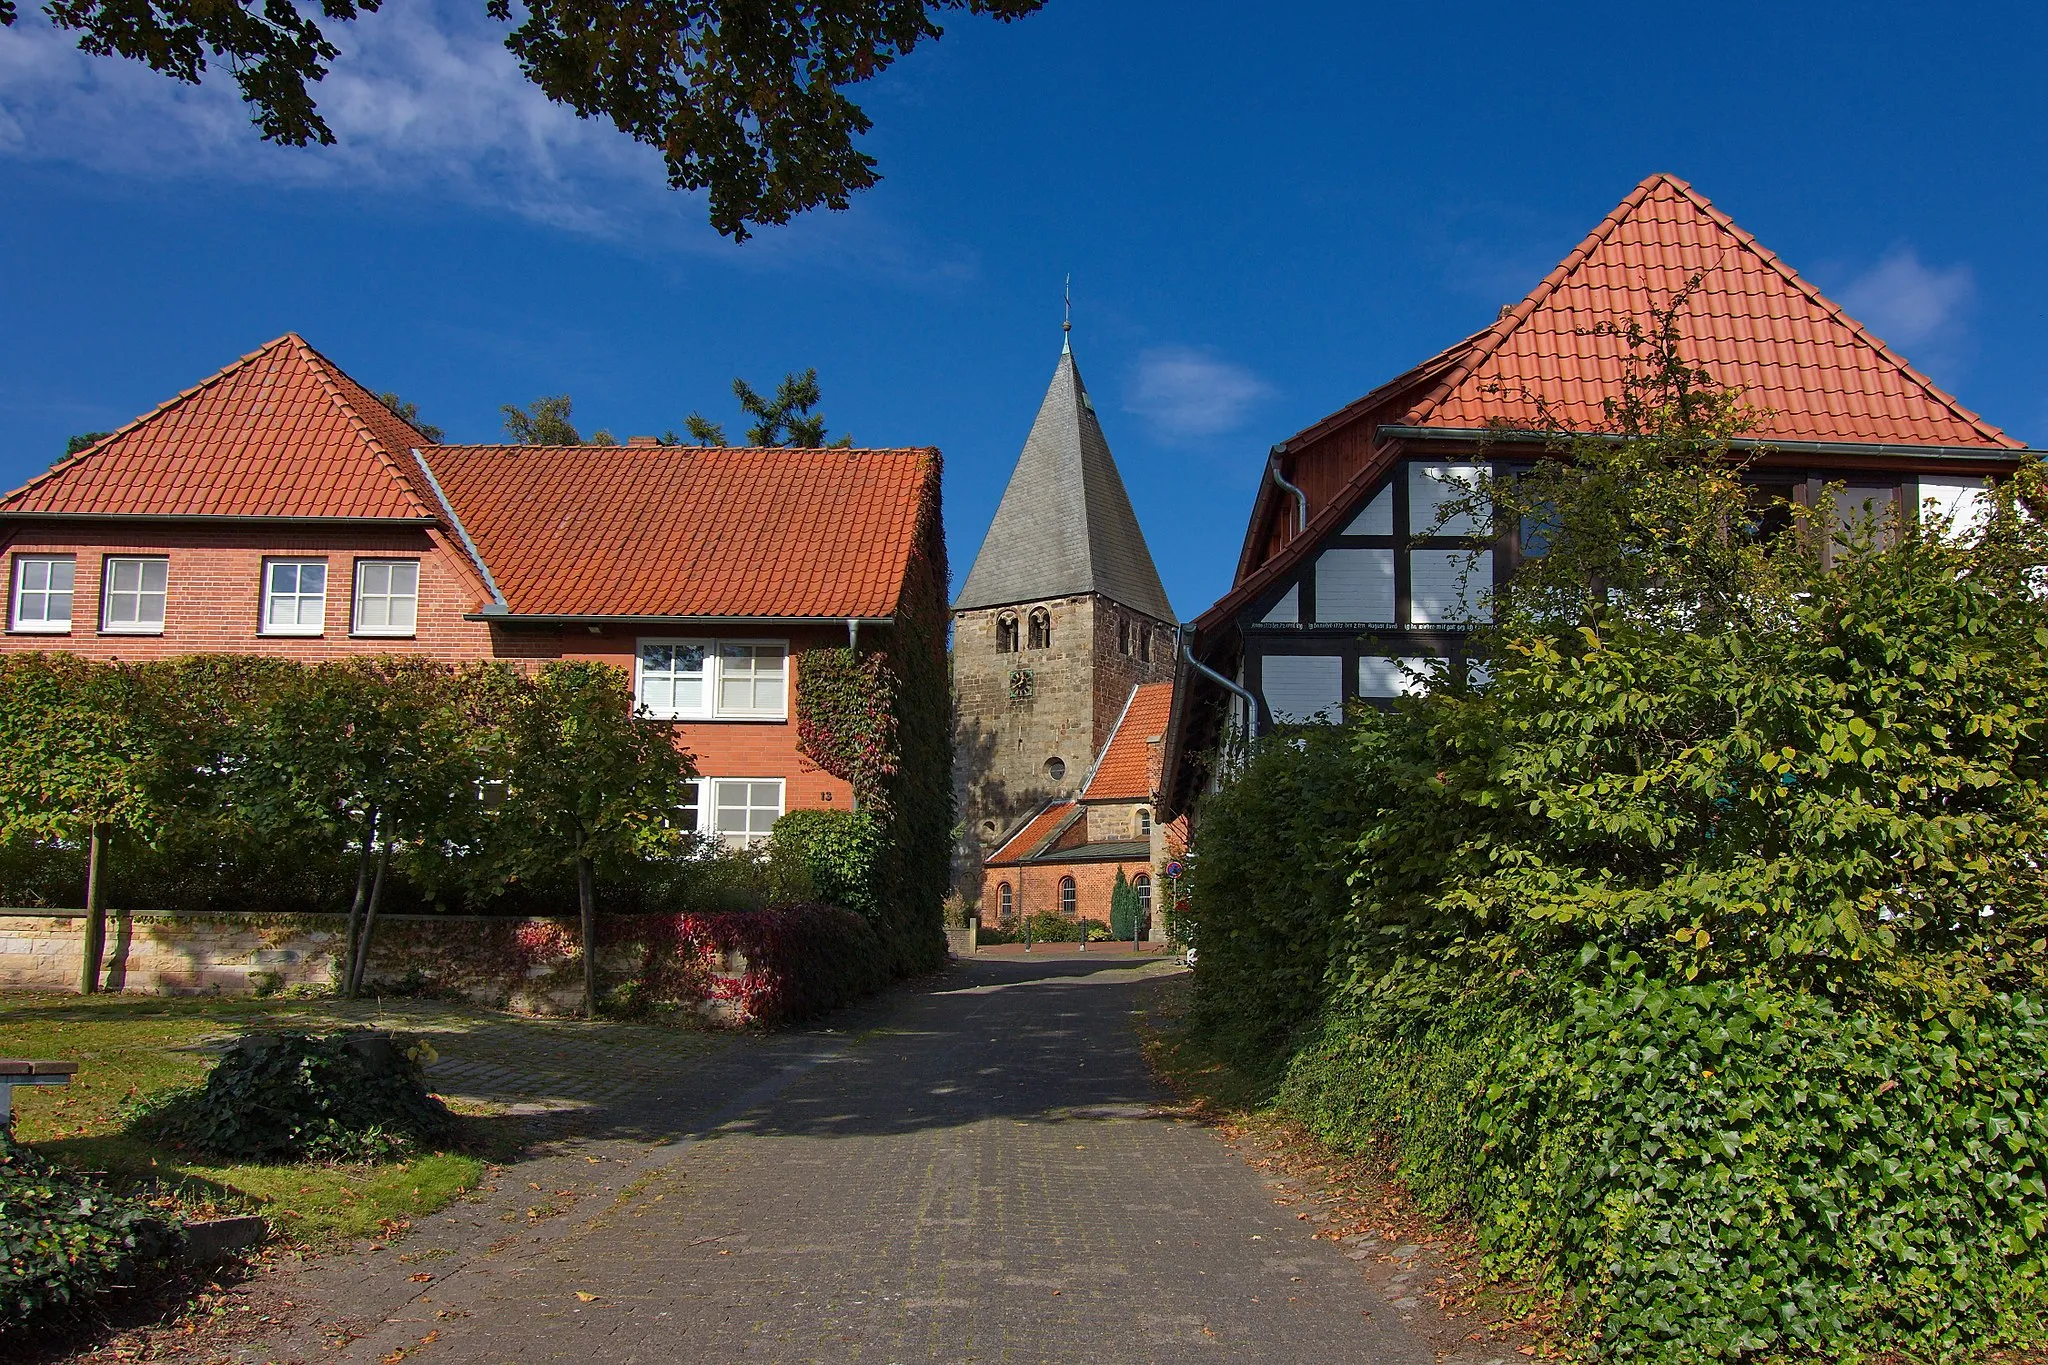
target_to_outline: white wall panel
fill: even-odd
[[[1299,584],[1289,586],[1285,593],[1263,619],[1266,623],[1299,624]]]
[[[1483,619],[1486,601],[1493,584],[1492,551],[1416,550],[1411,553],[1411,617],[1414,624],[1469,624]]]
[[[1319,623],[1393,624],[1395,620],[1395,551],[1391,549],[1341,548],[1326,551],[1317,559],[1315,619]]]
[[[1474,536],[1486,534],[1488,528],[1480,524],[1480,519],[1464,514],[1452,517],[1439,528],[1436,523],[1444,505],[1469,496],[1479,485],[1481,467],[1473,464],[1454,464],[1413,461],[1407,465],[1409,482],[1409,535]]]
[[[1918,495],[1923,515],[1942,517],[1948,521],[1950,534],[1957,537],[1974,534],[1982,529],[1990,513],[1989,492],[1982,477],[1935,476],[1921,475],[1918,481]]]
[[[1343,533],[1352,535],[1393,536],[1393,507],[1394,495],[1392,483],[1388,482],[1371,500],[1352,521]]]
[[[1423,657],[1393,657],[1365,656],[1360,658],[1358,692],[1361,697],[1384,699],[1417,694],[1424,690],[1433,660]]]

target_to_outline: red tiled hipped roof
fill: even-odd
[[[1149,742],[1164,734],[1172,703],[1173,685],[1169,681],[1137,685],[1080,798],[1084,801],[1150,799],[1152,778],[1149,765]]]
[[[1475,429],[1496,422],[1540,430],[1544,406],[1568,430],[1597,430],[1603,425],[1602,398],[1616,394],[1624,372],[1625,340],[1599,325],[1648,320],[1698,275],[1700,283],[1677,316],[1685,356],[1769,414],[1751,436],[1757,439],[2017,449],[2025,447],[1942,391],[1680,179],[1659,173],[1645,180],[1521,303],[1463,347],[1470,348],[1400,424]]]
[[[0,512],[80,515],[380,519],[438,519],[433,500],[416,479],[407,451],[426,440],[295,334],[288,334],[244,357],[0,500]]]
[[[897,608],[925,500],[935,496],[940,457],[935,449],[876,450],[779,448],[436,446],[422,452],[515,616],[885,617]]]

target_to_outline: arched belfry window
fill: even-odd
[[[996,647],[998,652],[1008,653],[1019,651],[1019,623],[1015,615],[1005,615],[998,618],[996,624]]]
[[[1029,617],[1028,644],[1030,649],[1041,649],[1050,648],[1052,641],[1052,625],[1049,612],[1043,608],[1032,610]]]
[[[1130,656],[1134,651],[1134,631],[1131,621],[1120,619],[1118,625],[1118,642],[1119,652],[1126,657]]]
[[[1140,807],[1136,810],[1134,823],[1137,836],[1143,838],[1150,836],[1152,828],[1152,820],[1150,811],[1146,808]]]

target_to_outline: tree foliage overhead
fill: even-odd
[[[601,446],[617,445],[617,441],[608,430],[600,429],[586,441],[571,420],[573,401],[568,394],[538,398],[524,408],[508,404],[501,407],[505,432],[513,443],[525,445],[555,446],[587,444]]]
[[[787,373],[771,398],[762,394],[741,378],[734,378],[731,389],[744,414],[754,420],[746,432],[747,445],[756,447],[827,448],[827,423],[824,415],[813,411],[822,399],[815,367],[800,373]],[[729,444],[724,426],[692,411],[684,422],[693,443],[720,448]],[[828,443],[837,449],[853,445],[850,434]],[[677,438],[670,432],[668,443],[677,443]]]
[[[876,162],[854,144],[872,122],[844,89],[875,77],[921,42],[942,36],[938,15],[954,10],[1010,22],[1040,9],[1045,0],[594,0],[526,0],[485,0],[488,15],[514,27],[505,40],[530,82],[584,118],[609,118],[620,131],[662,152],[672,188],[709,191],[710,222],[722,234],[742,241],[754,225],[779,224],[818,206],[844,210],[852,194],[877,184]],[[79,48],[94,55],[127,57],[181,82],[197,84],[213,60],[227,64],[265,140],[295,146],[336,141],[310,90],[342,52],[327,30],[381,8],[376,0],[46,0],[44,11],[56,26],[77,32]],[[16,21],[16,0],[0,0],[0,25]]]
[[[417,404],[405,400],[395,392],[386,391],[376,395],[380,403],[415,429],[430,442],[440,443],[446,434],[441,427],[421,421]]]

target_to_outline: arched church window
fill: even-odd
[[[996,647],[998,652],[1017,652],[1019,647],[1019,624],[1017,618],[1011,614],[998,618],[996,625]]]
[[[1062,877],[1059,886],[1059,907],[1061,915],[1070,919],[1076,916],[1077,893],[1075,880],[1070,876]]]
[[[1014,916],[1014,903],[1012,885],[1004,880],[998,887],[998,912],[1000,922],[1009,922]]]
[[[1132,881],[1138,904],[1139,915],[1141,920],[1149,918],[1152,908],[1152,880],[1148,873],[1139,873]]]
[[[1152,659],[1152,631],[1150,626],[1137,628],[1139,658],[1141,662],[1149,663]]]
[[[1118,647],[1121,654],[1127,657],[1134,653],[1134,629],[1131,622],[1127,620],[1119,620],[1118,627]]]
[[[1028,644],[1030,649],[1039,649],[1050,648],[1052,641],[1052,625],[1049,612],[1041,608],[1031,612],[1029,617]]]
[[[1066,773],[1066,766],[1063,760],[1059,756],[1048,757],[1043,766],[1043,771],[1050,780],[1057,782],[1063,780]]]
[[[1135,826],[1137,837],[1146,838],[1150,836],[1152,825],[1151,813],[1147,808],[1139,807],[1135,814]]]

